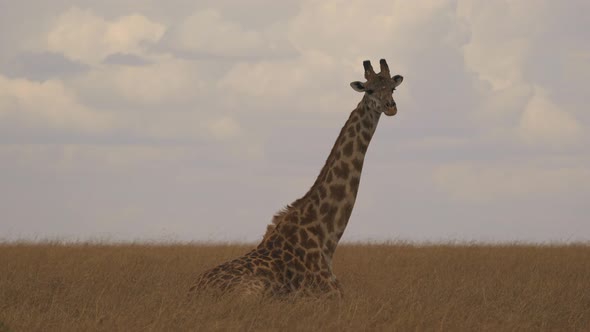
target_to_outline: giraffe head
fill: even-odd
[[[365,74],[366,82],[355,81],[350,84],[355,91],[364,92],[366,97],[376,105],[375,111],[384,113],[389,116],[394,116],[397,112],[397,107],[392,95],[396,87],[402,83],[403,79],[401,75],[390,76],[390,71],[385,59],[380,59],[380,73],[376,74],[373,69],[371,63],[367,60],[363,62]]]

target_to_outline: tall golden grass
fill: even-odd
[[[335,254],[334,269],[344,288],[345,296],[342,300],[324,300],[300,299],[296,301],[267,299],[187,297],[187,290],[199,273],[227,259],[243,254],[250,248],[244,245],[153,245],[137,244],[115,245],[93,244],[14,244],[0,244],[0,331],[107,331],[248,330],[354,331],[377,330],[445,330],[449,331],[474,330],[590,331],[590,247],[585,245],[453,245],[369,244],[341,245]]]

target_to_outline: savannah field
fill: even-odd
[[[187,290],[199,272],[225,260],[244,253],[252,247],[247,245],[149,244],[64,244],[56,243],[34,244],[0,243],[0,331],[210,331],[223,330],[268,331],[296,330],[301,331],[463,331],[590,331],[590,245],[474,245],[353,244],[341,245],[336,252],[334,268],[344,288],[345,296],[343,300],[266,300],[226,297],[218,299],[205,297],[187,298]]]

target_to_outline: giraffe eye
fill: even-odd
[[[374,90],[366,90],[366,93],[370,95],[374,93]]]

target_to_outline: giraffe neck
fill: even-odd
[[[305,197],[309,197],[313,203],[315,197],[318,209],[317,225],[324,231],[319,233],[318,239],[325,257],[331,259],[338,243],[344,232],[352,212],[357,197],[364,160],[368,146],[375,132],[381,113],[374,111],[375,106],[369,98],[365,97],[351,114],[341,131],[330,153],[326,162],[314,184]]]
[[[381,114],[375,111],[376,105],[366,95],[352,113],[342,129],[319,175],[310,189],[303,197],[297,200],[275,215],[259,247],[270,249],[287,245],[292,247],[299,256],[307,262],[314,261],[315,254],[319,251],[330,268],[333,254],[340,239],[347,225],[355,203],[360,181],[366,151],[377,126]]]

